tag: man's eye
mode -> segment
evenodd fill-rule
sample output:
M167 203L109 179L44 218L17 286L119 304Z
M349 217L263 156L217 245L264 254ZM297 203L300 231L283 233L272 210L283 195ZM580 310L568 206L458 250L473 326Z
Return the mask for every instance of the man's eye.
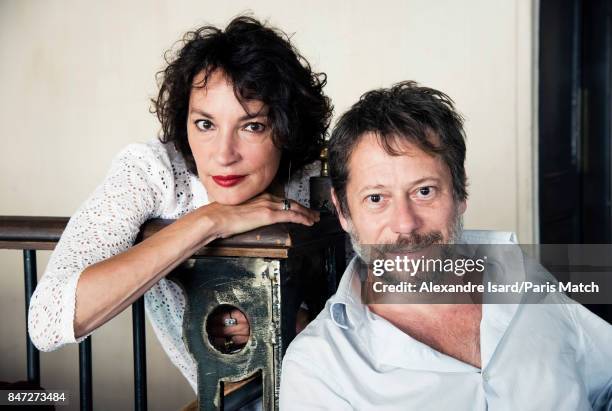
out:
M195 121L195 124L198 129L203 131L207 131L211 129L213 126L212 122L209 120L201 119L203 120L199 120Z
M244 129L247 131L258 133L262 132L266 130L266 126L264 124L257 122L252 122L245 125Z
M432 196L433 195L435 191L434 187L428 186L424 186L426 187L420 187L417 191L417 195L421 198L428 198Z

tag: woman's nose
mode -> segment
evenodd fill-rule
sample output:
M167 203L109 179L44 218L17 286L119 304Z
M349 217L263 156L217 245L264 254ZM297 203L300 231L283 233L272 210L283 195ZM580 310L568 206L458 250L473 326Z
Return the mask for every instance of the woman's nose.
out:
M231 128L220 129L215 142L215 155L214 157L218 164L224 166L228 166L240 160L239 143L238 137Z
M391 229L398 234L410 234L418 230L422 225L422 220L414 206L409 200L404 200L395 204L395 207L392 218Z

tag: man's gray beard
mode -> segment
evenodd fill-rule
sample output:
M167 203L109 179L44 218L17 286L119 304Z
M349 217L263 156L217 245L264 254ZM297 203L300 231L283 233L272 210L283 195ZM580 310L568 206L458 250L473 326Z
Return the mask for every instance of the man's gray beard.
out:
M442 254L438 257L442 259L450 257L452 250L452 245L459 243L463 232L463 216L456 211L452 222L449 227L449 237L447 241L443 242L431 242L432 236L427 234L415 240L414 235L410 235L398 243L364 246L361 242L350 220L348 220L349 233L351 244L355 253L361 261L363 266L372 268L374 259L384 259L387 254L395 252L399 253L414 252L434 244L440 244ZM405 272L385 272L386 281L399 283L401 281L409 280L415 283L418 288L422 282L429 282L437 284L442 283L445 273L436 271L426 271L416 273L413 277L409 277Z

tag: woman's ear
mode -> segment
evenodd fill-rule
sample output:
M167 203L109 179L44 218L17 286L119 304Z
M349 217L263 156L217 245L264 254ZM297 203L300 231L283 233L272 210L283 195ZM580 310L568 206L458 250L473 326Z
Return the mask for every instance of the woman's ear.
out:
M347 219L344 215L340 206L339 200L338 200L334 189L332 187L331 190L331 198L337 214L341 225L344 230L344 231L349 232L348 227L348 223Z

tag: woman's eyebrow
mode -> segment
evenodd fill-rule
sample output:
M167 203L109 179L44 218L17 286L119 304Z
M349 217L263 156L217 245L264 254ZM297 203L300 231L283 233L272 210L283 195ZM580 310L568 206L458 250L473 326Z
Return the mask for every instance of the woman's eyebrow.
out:
M242 121L255 119L258 118L263 118L267 119L269 115L261 113L249 114L248 113L238 119L238 121ZM208 118L212 120L214 120L214 116L211 114L199 109L194 108L190 110L190 114L197 114Z
M190 114L198 114L205 117L212 119L214 119L214 116L202 110L198 109L191 109L190 112Z
M247 112L247 114L239 118L239 121L252 120L252 119L263 118L267 119L269 115L265 114L258 113L254 114L248 114Z

